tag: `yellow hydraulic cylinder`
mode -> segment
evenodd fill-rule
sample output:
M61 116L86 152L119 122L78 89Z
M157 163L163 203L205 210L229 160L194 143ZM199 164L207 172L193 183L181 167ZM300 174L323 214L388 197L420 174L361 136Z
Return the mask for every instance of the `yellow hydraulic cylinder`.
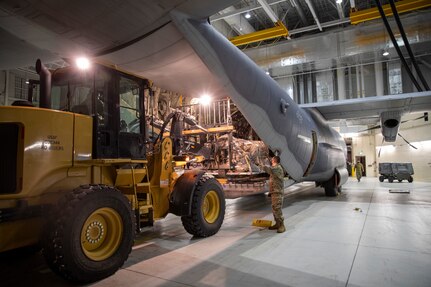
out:
M377 19L381 17L377 7L373 8L358 11L351 11L350 16L350 21L352 25L355 25L363 22L372 20ZM399 14L420 9L425 8L431 6L431 0L404 0L402 1L395 2L395 5ZM386 16L393 16L392 10L389 4L382 6Z
M262 30L247 34L234 37L229 40L236 46L238 46L262 41L279 37L287 37L288 35L288 31L284 24L280 21L277 21L277 22L274 27L267 29Z

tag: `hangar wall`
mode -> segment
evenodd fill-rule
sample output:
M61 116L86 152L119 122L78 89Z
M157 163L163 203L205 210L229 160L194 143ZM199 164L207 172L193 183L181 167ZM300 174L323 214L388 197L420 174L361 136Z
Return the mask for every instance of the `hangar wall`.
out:
M400 129L400 134L418 149L411 148L401 137L397 137L396 143L384 143L381 153L380 158L377 158L377 162L412 162L415 173L413 177L415 180L431 182L431 142L430 138L431 132L431 123L421 120L411 124L404 124L407 126ZM376 154L378 153L382 139L382 134L376 134Z
M366 168L366 176L373 177L377 176L376 160L376 156L374 151L375 149L375 135L362 135L364 136L352 137L352 158L354 162L357 155L358 156L365 156L366 160L366 165L363 167Z
M330 70L306 72L281 76L274 78L286 93L298 103L300 104L316 102L324 102L338 100L372 97L378 95L399 94L404 93L417 92L406 72L399 59L394 59L385 61L339 68L330 68ZM431 83L431 55L418 56L419 66L428 83ZM408 64L412 69L411 59L407 59Z
M415 173L414 180L431 182L431 142L430 138L431 132L431 121L426 122L423 119L402 124L399 133L418 149L415 149L409 146L402 138L398 136L396 142L392 143L382 143L382 134L379 132L375 134L369 134L352 138L352 153L353 159L357 156L366 156L366 168L367 176L379 176L378 167L379 163L388 162L409 162L413 163ZM415 119L423 114L417 113L403 117L403 120ZM380 158L378 154L381 146Z

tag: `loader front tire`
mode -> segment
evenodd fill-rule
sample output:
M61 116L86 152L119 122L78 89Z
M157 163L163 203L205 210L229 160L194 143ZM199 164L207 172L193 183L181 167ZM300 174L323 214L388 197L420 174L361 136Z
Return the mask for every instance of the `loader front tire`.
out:
M73 282L80 283L88 283L103 279L115 273L123 264L131 251L135 233L135 222L128 199L113 187L102 185L89 185L79 187L67 195L59 207L55 219L51 221L43 241L45 259L54 272Z
M187 232L198 237L207 237L216 234L219 230L224 220L225 208L225 199L223 189L217 180L213 177L209 175L203 175L197 183L196 188L192 197L191 208L191 215L187 216L182 216L181 219L184 227Z

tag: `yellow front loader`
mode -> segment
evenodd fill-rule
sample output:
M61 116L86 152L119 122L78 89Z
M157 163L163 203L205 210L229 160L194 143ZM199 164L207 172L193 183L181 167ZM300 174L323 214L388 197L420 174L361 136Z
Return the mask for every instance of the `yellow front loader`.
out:
M37 60L36 69L40 76L40 98L35 100L30 92L28 101L19 101L0 109L0 252L41 243L47 264L58 274L74 282L90 282L102 279L116 272L123 264L131 251L136 232L171 213L181 216L184 228L192 235L202 237L210 236L218 232L224 219L225 201L223 190L217 180L201 171L185 172L175 160L178 143L170 137L160 138L150 141L144 106L146 94L151 94L149 81L105 65L93 64L89 70L81 71L73 66L50 72Z

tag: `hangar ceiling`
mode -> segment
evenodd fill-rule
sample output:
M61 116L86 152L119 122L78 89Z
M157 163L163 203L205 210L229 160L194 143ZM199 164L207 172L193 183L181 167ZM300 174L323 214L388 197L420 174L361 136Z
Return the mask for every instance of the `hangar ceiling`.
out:
M358 0L342 0L340 4L333 0L248 0L234 1L220 0L206 3L226 3L226 8L221 11L214 10L210 20L215 27L229 38L238 35L266 29L274 27L274 20L280 20L289 30L289 38L279 37L239 47L275 78L344 66L362 65L399 58L393 51L386 58L382 57L382 50L393 48L380 19L357 25L351 25L349 17L351 10L361 11L375 6L374 1ZM83 50L92 51L98 53L144 34L164 21L169 11L180 5L186 6L193 1L178 0L174 1L146 1L138 2L129 0L121 1L114 0L82 1L73 2L65 1L5 0L0 3L0 34L4 40L0 45L0 51L9 51L21 56L10 56L2 53L0 64L2 69L17 67L24 67L39 57L50 63L53 68L64 65L61 60L64 55ZM414 52L419 57L430 53L431 26L430 19L431 10L427 8L403 14L402 19ZM380 1L385 5L389 1ZM424 65L431 65L424 60ZM60 50L62 53L52 53ZM412 2L416 0L402 0Z
M181 6L185 11L196 14L200 7L205 11L213 11L200 17L211 15L209 21L222 33L229 38L274 27L274 22L281 21L289 31L289 37L278 37L241 46L242 50L275 79L306 73L390 61L398 59L380 19L356 25L350 25L350 11L361 11L375 7L375 1L357 0L343 0L339 3L335 0L224 0L210 1L162 0L158 1L108 0L83 1L51 0L0 0L0 36L3 40L0 44L0 69L27 67L37 58L44 58L49 68L57 68L66 64L61 59L81 51L89 51L96 55L140 37L157 27L165 26L169 12ZM431 52L431 8L425 8L400 15L414 52L423 65L431 67L426 58ZM142 46L146 51L153 46L143 42ZM431 2L416 0L404 0L399 2ZM388 56L381 55L384 50L391 52ZM226 7L220 12L213 6ZM184 65L176 69L184 72ZM155 41L147 41L154 46ZM380 1L385 5L389 1ZM203 82L200 78L195 81ZM193 9L193 2L197 8Z
M229 23L231 30L221 30L227 37L231 37L249 32L245 27L249 25L257 31L273 27L275 22L273 16L282 21L289 31L289 37L294 38L326 31L332 27L345 27L350 26L350 20L349 16L352 11L363 11L363 10L376 7L375 1L359 0L241 0L236 4L210 17L210 20L213 25L223 25L217 22L223 21ZM405 0L402 2L411 2L413 6L426 6L426 1L419 1ZM240 18L240 23L230 24L231 19L237 16ZM388 0L380 0L382 5L389 4ZM284 39L283 38L278 39L274 39L273 43ZM241 25L244 25L243 29L241 29ZM265 5L268 9L264 9Z
M211 23L223 34L228 38L247 33L250 29L241 29L241 25L251 26L255 32L274 27L274 23L270 16L262 7L261 2L267 3L277 19L282 21L289 31L289 37L277 37L272 39L239 46L248 55L275 78L293 74L329 69L340 66L351 66L392 60L398 58L390 39L380 18L357 25L351 25L349 16L351 11L361 11L376 7L374 1L356 0L342 0L340 4L335 0L242 0L235 5L210 17ZM429 56L431 44L431 9L425 8L400 15L411 46L416 57ZM403 46L402 40L392 16L388 18L400 46ZM389 55L383 56L383 51L388 51ZM409 1L414 4L421 1ZM381 1L383 5L390 1ZM235 16L236 20L232 21Z
M399 58L384 26L381 18L361 23L357 25L352 25L350 19L350 11L362 11L368 9L376 9L375 1L355 0L343 0L339 3L335 0L243 0L234 5L210 17L211 22L221 33L230 38L250 32L250 27L255 31L260 31L274 27L274 17L285 25L289 32L289 37L276 37L271 39L238 46L273 78L279 80L290 78L294 75L301 75L329 71L334 71L341 68L356 67L381 63L398 62ZM431 53L431 10L428 4L428 8L416 9L400 14L401 19L414 55L422 66L431 67L430 59ZM377 123L378 118L366 118L347 122L348 126L357 125L364 126ZM388 17L398 43L402 48L404 44L393 17ZM422 5L421 1L414 1L409 0L400 2L408 2L418 6ZM263 7L266 2L272 11L268 13ZM389 4L389 1L380 1L382 5ZM333 122L333 126L340 126L340 122Z
M282 21L290 31L301 29L310 30L312 26L314 31L315 25L333 21L346 19L351 8L351 4L349 0L343 0L342 4L338 4L333 0L265 0L261 1L253 0L243 0L233 6L236 9L229 9L229 11L222 11L209 18L213 24L218 21L228 19L233 15L242 15L241 22L247 21L256 30L261 30L273 27L274 23L267 13L262 7L262 2L265 1L278 19ZM370 1L361 0L359 1L354 1L356 8L365 9L370 7ZM226 36L234 36L237 34L243 34L236 27L232 27L232 31ZM247 20L244 16L248 13L250 16ZM338 21L341 24L346 21Z

